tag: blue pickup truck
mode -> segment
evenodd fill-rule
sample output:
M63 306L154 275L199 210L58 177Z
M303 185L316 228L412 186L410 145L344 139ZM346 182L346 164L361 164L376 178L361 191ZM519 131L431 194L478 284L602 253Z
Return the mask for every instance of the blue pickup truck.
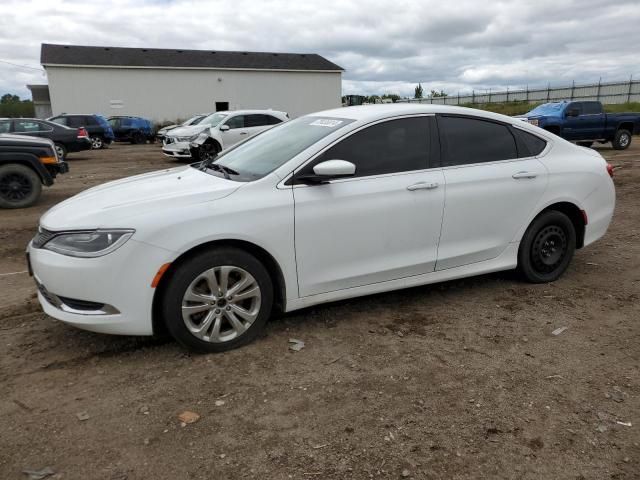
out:
M542 104L520 117L532 124L556 134L568 140L576 142L580 145L589 147L595 142L603 143L611 142L614 149L623 150L629 147L634 134L640 134L640 113L605 113L601 103L597 101L563 101Z

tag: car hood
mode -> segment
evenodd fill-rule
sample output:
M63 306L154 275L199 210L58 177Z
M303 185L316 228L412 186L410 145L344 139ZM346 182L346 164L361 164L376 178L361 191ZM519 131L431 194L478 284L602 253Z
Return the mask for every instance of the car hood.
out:
M189 137L197 134L207 129L209 125L195 125L189 126L178 127L170 130L169 136L174 137Z
M43 215L40 223L43 228L54 231L78 229L109 228L135 228L135 217L160 214L164 216L171 215L172 209L179 209L187 206L211 202L229 195L243 184L208 174L192 167L179 167L171 169L144 174L107 183L87 190L58 204Z

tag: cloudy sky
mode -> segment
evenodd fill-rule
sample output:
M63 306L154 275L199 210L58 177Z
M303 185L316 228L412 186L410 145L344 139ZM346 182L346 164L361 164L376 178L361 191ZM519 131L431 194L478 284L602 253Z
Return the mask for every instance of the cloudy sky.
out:
M460 0L447 2L426 0L363 1L331 0L154 0L32 0L1 0L0 34L0 94L10 92L29 97L26 83L47 83L39 64L40 43L55 43L106 46L319 53L346 69L343 82L343 93L413 95L413 87L420 81L426 91L443 89L450 94L475 90L557 85L595 81L640 78L640 0L544 0L528 1Z

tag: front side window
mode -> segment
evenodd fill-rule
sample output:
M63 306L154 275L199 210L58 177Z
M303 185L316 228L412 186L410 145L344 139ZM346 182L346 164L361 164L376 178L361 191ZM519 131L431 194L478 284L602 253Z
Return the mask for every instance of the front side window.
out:
M49 120L60 125L66 126L68 125L68 121L67 117L56 117Z
M225 123L231 129L243 128L246 126L245 123L245 116L243 115L237 115L227 120Z
M327 150L309 166L305 170L312 170L313 166L323 161L336 159L349 161L356 166L356 177L420 170L428 168L428 160L430 144L430 117L415 117L387 121L366 128L353 134Z
M443 166L451 166L489 162L518 158L515 140L508 127L502 124L468 117L440 116L438 122L441 136L445 149L445 154L443 160Z
M7 121L0 121L0 133L9 133L10 129L11 121L9 120L5 120Z

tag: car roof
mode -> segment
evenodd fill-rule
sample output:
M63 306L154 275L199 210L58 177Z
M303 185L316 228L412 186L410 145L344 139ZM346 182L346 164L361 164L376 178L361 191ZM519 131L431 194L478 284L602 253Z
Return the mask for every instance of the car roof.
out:
M286 115L286 112L269 109L243 109L241 110L230 110L214 112L214 113L235 114L277 114Z
M307 114L310 116L319 116L345 118L358 121L373 121L380 119L396 116L422 114L447 114L468 115L480 118L491 119L508 123L514 123L518 119L504 115L477 109L465 107L445 105L406 103L394 103L390 104L383 104L343 107Z

